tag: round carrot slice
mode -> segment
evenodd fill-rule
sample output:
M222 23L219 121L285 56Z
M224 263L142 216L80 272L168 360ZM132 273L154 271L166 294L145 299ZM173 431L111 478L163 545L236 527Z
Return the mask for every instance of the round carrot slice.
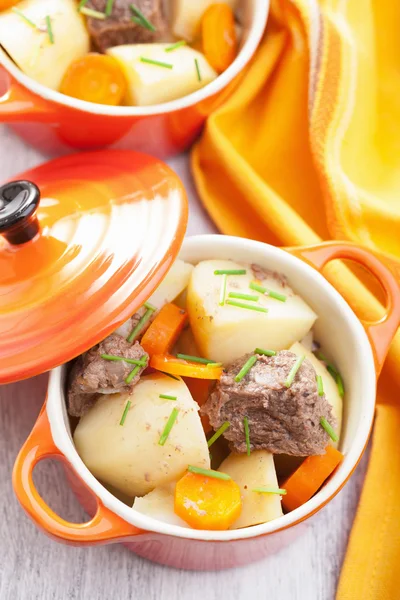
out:
M236 34L234 14L230 6L224 3L217 3L210 6L205 12L202 18L201 25L202 48L205 56L212 67L220 74L227 69L236 57L237 53L237 38Z
M174 508L175 513L194 529L211 530L227 530L239 516L241 511L241 495L239 486L232 480L223 480L188 472L176 484Z
M66 72L62 81L60 91L64 94L89 102L116 106L122 102L127 86L124 74L118 62L112 57L95 53L90 53L72 62Z
M16 5L21 0L0 0L0 11L2 11L12 7Z

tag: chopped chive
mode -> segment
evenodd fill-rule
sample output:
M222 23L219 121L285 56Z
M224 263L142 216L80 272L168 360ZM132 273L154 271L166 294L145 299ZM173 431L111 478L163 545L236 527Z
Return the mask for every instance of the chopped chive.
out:
M207 359L199 357L183 354L177 353L176 358L187 361L200 363L203 364L212 365L213 363L214 362L209 359Z
M159 397L159 398L168 400L175 401L177 400L177 397L175 396L168 395L164 394L160 394Z
M287 298L287 296L270 290L267 293L268 296L282 302L286 302Z
M123 426L125 422L127 414L131 405L131 401L129 400L128 400L125 406L124 411L121 418L120 422L120 426Z
M265 350L260 348L256 348L254 351L254 354L269 356L274 356L277 354L276 351L270 350Z
M245 300L249 301L256 302L259 300L259 297L255 295L252 295L234 292L230 292L229 295L230 298L233 298Z
M134 367L134 368L129 374L125 380L126 385L127 384L130 384L131 382L140 370L142 368L147 366L147 356L145 361L144 361L140 364Z
M185 40L181 40L177 42L176 43L169 46L165 49L165 52L171 52L187 44Z
M158 371L161 373L175 380L180 381L180 378L173 375L165 372L163 371Z
M344 393L344 385L343 380L340 374L338 372L337 374L336 381L338 389L339 394L343 399Z
M84 6L78 11L82 14L89 17L101 20L105 20L107 16L103 13L99 11L88 8Z
M264 294L267 292L267 288L264 287L260 285L255 282L250 282L249 287L253 290L258 292L262 294Z
M154 312L157 311L157 307L156 307L150 303L145 301L144 306L147 310L150 310Z
M144 363L143 359L138 360L136 359L131 359L124 357L112 355L104 354L102 354L101 357L102 359L112 361L123 361L129 364L132 364L142 366Z
M114 0L107 0L106 9L105 7L105 12L106 16L111 16L113 8Z
M240 382L246 375L254 365L257 362L258 358L256 355L252 355L246 362L235 377L235 382Z
M226 304L240 308L243 308L253 310L259 312L268 313L268 309L260 306L248 305L247 304L228 299L227 301L226 299Z
M229 421L225 421L219 428L208 441L208 447L210 448L213 443L230 427L230 425Z
M316 377L318 394L319 396L323 396L324 393L323 380L321 375L317 375Z
M222 278L222 280L220 292L219 305L222 306L224 305L226 296L227 279L227 275L225 273Z
M131 18L133 21L147 29L154 32L156 29L154 26L144 15L134 4L131 4L130 7L135 16Z
M195 64L197 75L198 81L202 81L202 79L199 65L198 60L199 59L195 58Z
M37 25L31 20L21 11L16 8L17 7L12 7L11 10L21 18L28 24L32 27L37 29Z
M321 417L320 422L321 425L325 430L329 436L334 442L338 441L338 437L333 428L329 423L324 417Z
M250 445L250 438L249 425L248 418L246 415L243 420L244 425L245 437L246 442L247 456L250 456L251 452Z
M285 387L289 388L293 382L295 377L305 358L305 355L302 356L297 358L296 362L295 363L291 369L287 378L285 382Z
M54 36L52 28L52 24L51 21L50 16L46 16L45 20L46 22L47 30L49 38L51 44L54 44Z
M247 269L218 269L214 271L214 275L245 275L247 271L245 270Z
M80 0L79 4L78 5L78 9L77 7L78 12L86 5L89 0Z
M163 446L167 440L175 422L179 413L179 409L178 408L174 408L171 413L159 440L159 445Z
M223 365L223 363L219 362L211 362L207 363L207 366L210 367L222 367Z
M188 467L188 471L192 473L205 476L223 480L231 480L231 479L230 475L218 471L205 469L198 467L190 465Z
M167 63L160 61L155 60L144 57L140 57L140 61L146 63L162 67L164 68L173 69L173 64Z
M152 315L155 310L154 308L147 308L146 312L145 313L141 318L130 334L127 338L127 341L131 343L141 331Z
M336 374L336 370L332 364L330 364L329 360L322 352L318 351L314 352L314 354L317 358L323 362L325 362L327 366L327 367L331 368Z
M276 494L280 495L284 495L288 494L286 489L278 488L266 487L262 486L256 488L252 490L253 492L262 493Z

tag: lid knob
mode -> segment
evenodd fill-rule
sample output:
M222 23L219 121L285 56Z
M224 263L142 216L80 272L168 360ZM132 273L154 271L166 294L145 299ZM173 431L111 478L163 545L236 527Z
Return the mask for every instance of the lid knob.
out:
M39 204L40 198L40 192L38 187L33 182L21 180L8 183L0 187L0 235L4 236L10 244L17 245L23 244L33 239L39 231L39 223L35 213Z

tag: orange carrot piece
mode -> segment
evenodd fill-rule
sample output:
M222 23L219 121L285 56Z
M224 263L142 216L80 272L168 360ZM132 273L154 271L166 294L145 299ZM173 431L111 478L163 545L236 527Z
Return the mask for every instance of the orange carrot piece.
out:
M60 90L63 94L83 100L95 103L114 106L120 105L124 97L127 85L125 76L117 60L110 56L94 53L90 53L82 57L73 61L68 68L61 83Z
M10 8L17 4L21 0L0 0L0 11L2 11Z
M179 516L194 529L211 530L227 530L239 516L241 511L241 495L239 486L232 480L222 480L187 472L178 482L176 486L174 507L175 513Z
M172 375L192 378L213 380L220 379L223 369L222 367L214 366L209 366L206 364L194 363L168 355L153 355L150 360L150 366L155 369Z
M176 305L168 303L160 310L142 338L141 344L145 351L151 356L155 354L161 355L169 353L176 342L187 320L187 313Z
M211 5L205 12L202 18L201 29L203 53L212 67L220 74L227 69L234 60L237 54L237 38L236 34L234 14L230 6L224 3L217 3Z
M343 454L337 450L332 446L328 446L324 455L309 456L305 460L291 476L281 486L286 490L287 494L281 499L285 510L290 511L302 505L313 496L344 458Z

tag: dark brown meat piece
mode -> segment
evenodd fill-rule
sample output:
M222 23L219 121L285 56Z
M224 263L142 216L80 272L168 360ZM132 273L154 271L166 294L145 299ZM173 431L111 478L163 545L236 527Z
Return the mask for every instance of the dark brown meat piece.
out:
M275 454L286 454L296 456L305 456L323 454L329 442L329 436L320 424L321 417L325 417L334 428L335 424L330 405L325 397L318 395L315 370L309 361L305 359L288 389L285 382L298 357L290 351L280 351L274 357L259 356L257 362L240 382L235 382L235 377L249 356L243 357L231 365L226 373L224 372L201 411L208 416L213 429L217 429L226 421L230 421L230 426L224 434L232 450L239 453L246 453L246 445L243 420L247 416L249 423L251 450L265 449Z
M114 0L112 14L103 20L90 17L87 17L87 25L90 36L94 45L99 51L104 52L110 47L127 44L140 43L149 43L157 41L163 38L167 30L167 23L163 13L162 0L137 0L134 2L131 0ZM154 27L156 31L152 31L131 19L135 16L131 8L131 4L134 4ZM107 0L89 0L85 7L104 13L106 8Z
M68 411L71 416L83 416L95 402L100 394L110 394L118 392L129 392L139 380L141 374L145 367L141 367L129 385L125 381L129 374L136 366L124 361L112 361L101 358L102 353L137 360L148 356L138 342L132 345L119 335L113 333L98 345L94 347L79 357L74 364L70 374L68 388Z

